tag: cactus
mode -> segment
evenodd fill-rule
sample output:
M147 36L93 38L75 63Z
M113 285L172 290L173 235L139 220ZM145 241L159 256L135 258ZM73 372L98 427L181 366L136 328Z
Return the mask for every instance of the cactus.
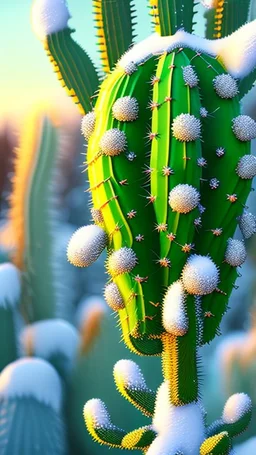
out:
M148 356L162 356L164 382L158 390L156 400L137 367L128 363L117 364L114 375L118 390L133 404L153 419L152 425L128 432L114 425L103 402L95 398L85 405L84 416L88 430L95 440L111 447L139 449L150 454L179 453L208 455L232 453L233 437L246 428L252 415L249 397L231 397L227 403L221 421L208 431L205 427L205 413L199 400L199 347L211 341L219 332L219 327L238 274L237 269L245 261L246 253L243 241L233 238L239 219L244 219L244 207L251 188L251 180L256 174L256 159L250 153L250 141L256 137L256 121L240 112L240 99L250 88L255 78L255 21L240 27L246 20L249 7L248 0L237 6L236 2L213 2L214 12L208 19L208 27L218 26L210 41L193 35L194 2L151 0L150 7L153 23L158 32L124 53L113 70L113 59L117 23L123 24L123 3L103 1L94 1L96 9L96 23L99 27L104 71L112 70L101 84L94 109L85 115L82 122L82 131L88 143L86 162L92 198L94 224L81 228L73 235L68 248L68 260L78 267L91 265L107 246L106 268L109 278L105 291L106 299L112 309L118 313L124 341L133 353ZM32 10L34 27L45 45L69 33L67 22L69 15L65 2L58 1L58 21L48 2L36 1ZM50 50L58 68L67 65L67 72L59 70L68 89L69 72L73 74L78 60L67 57L72 45L63 57L62 48ZM127 28L120 26L118 41L127 42ZM115 24L108 21L115 8ZM87 93L87 106L94 96ZM132 6L128 3L126 7L129 13ZM132 24L129 35L132 40Z

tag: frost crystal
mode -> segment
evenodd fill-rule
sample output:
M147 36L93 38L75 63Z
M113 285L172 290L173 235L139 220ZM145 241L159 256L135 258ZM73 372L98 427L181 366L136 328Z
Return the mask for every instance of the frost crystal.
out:
M227 244L227 248L225 254L225 261L230 265L234 267L237 267L241 265L245 262L246 258L246 251L245 246L243 241L229 238Z
M99 399L90 399L85 405L83 410L83 414L85 419L92 420L93 427L96 428L112 428L113 426L111 422L109 414L105 405L103 401Z
M226 403L223 411L222 418L225 423L234 423L241 419L243 416L252 410L252 404L251 400L247 394L243 393L236 393L229 398Z
M100 141L100 148L103 153L108 156L114 156L118 155L126 149L127 142L126 139L125 133L116 128L112 128L114 129L107 130L102 137Z
M256 157L252 155L244 155L239 161L236 171L239 176L243 179L252 179L256 174Z
M135 266L137 262L137 258L135 253L131 248L125 247L123 247L118 250L113 252L109 257L107 263L107 268L110 275L115 276L128 272L130 272Z
M117 384L121 383L126 387L130 389L143 390L147 389L146 383L142 373L138 365L134 361L121 359L117 362L114 367L114 377Z
M234 98L238 93L238 87L235 79L229 74L223 74L216 76L213 80L213 85L216 92L221 98L228 99Z
M217 267L210 257L206 256L196 255L191 255L188 260L183 269L182 274L182 281L185 289L189 294L200 295L205 295L209 294L215 290L218 284L219 280L219 272Z
M256 217L251 213L244 212L239 219L239 226L243 236L245 239L249 239L250 237L256 233Z
M93 111L88 113L82 118L81 127L81 131L83 135L86 140L90 140L89 139L93 132L95 127L95 123L96 119L95 114Z
M112 282L105 287L104 294L105 299L110 308L114 311L117 311L124 308L125 307L123 299L121 294L116 284Z
M100 255L106 246L108 241L108 237L106 233L103 229L98 226L92 225L88 225L80 228L74 233L69 242L67 251L67 255L69 262L78 267L86 267L90 265L97 260Z
M114 118L120 121L133 121L137 119L138 118L139 108L138 102L135 97L126 96L121 98L117 99L112 108L112 111Z
M177 281L168 288L163 301L162 320L163 326L167 332L176 336L183 336L188 330L188 319L186 314L185 305L185 294L183 286L181 281Z
M70 15L67 7L66 0L35 0L32 7L32 21L33 29L35 33L39 38L39 39L44 40L47 36L60 31L66 28Z
M179 213L185 214L189 212L195 208L199 203L200 199L200 195L197 189L190 185L186 184L179 184L170 191L169 196L169 204L171 208Z
M175 138L180 141L184 142L188 142L196 140L196 139L200 138L201 132L201 124L200 120L195 117L194 115L186 114L180 114L180 115L176 117L173 121L172 126L172 131Z
M233 123L232 128L235 135L240 141L250 141L256 138L256 122L250 117L246 115L239 115L239 116L233 119Z
M183 77L185 84L192 88L198 85L199 80L195 71L191 65L189 65L182 68L183 73Z

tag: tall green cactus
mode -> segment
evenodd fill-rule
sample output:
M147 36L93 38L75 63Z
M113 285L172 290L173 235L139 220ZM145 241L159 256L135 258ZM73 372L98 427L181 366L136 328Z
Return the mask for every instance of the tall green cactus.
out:
M76 266L85 267L94 262L106 247L108 252L106 264L109 281L105 289L105 298L110 307L119 314L124 341L131 350L140 355L162 355L164 381L156 396L148 389L136 365L124 362L115 367L115 379L119 391L137 407L153 418L153 424L128 433L113 425L102 401L94 399L86 404L84 412L87 428L96 441L118 448L140 449L149 455L186 453L192 455L229 454L232 450L232 438L247 427L252 412L248 396L231 397L224 410L220 425L208 432L205 428L204 413L199 402L199 347L213 339L216 335L237 276L237 268L245 261L246 253L243 241L232 239L240 216L242 232L245 236L250 222L244 208L256 170L256 158L250 155L250 141L256 137L256 123L250 117L241 115L239 98L240 80L248 87L252 84L251 73L256 65L255 48L255 23L246 25L230 36L216 41L204 40L189 33L193 30L194 2L150 0L150 9L159 35L153 35L127 52L101 86L94 109L83 118L82 131L89 145L86 160L93 206L92 213L94 224L79 229L72 237L68 249L68 259ZM235 2L212 2L218 22L218 38L236 30L246 19L250 2L243 2L242 17ZM103 0L95 2L97 16L103 33L104 69L109 70L104 61L113 61L113 46L107 47L106 32L111 26L108 19L113 7ZM66 18L62 23L55 23L53 14L40 35L44 41L66 29L68 14L63 3L59 8ZM193 440L185 438L185 432L192 436L191 420L195 421L197 430ZM40 21L39 1L34 7L34 24ZM112 24L112 32L107 35L115 40L116 24ZM46 0L43 13L53 13ZM127 28L123 26L120 38L127 38ZM116 12L116 23L122 10L121 3ZM59 62L64 58L58 53Z

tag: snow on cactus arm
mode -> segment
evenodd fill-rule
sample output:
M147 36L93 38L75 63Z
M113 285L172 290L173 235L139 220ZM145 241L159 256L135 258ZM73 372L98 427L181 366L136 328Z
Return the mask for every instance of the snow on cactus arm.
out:
M172 35L179 29L184 28L187 32L192 32L193 25L193 17L195 13L194 9L196 5L196 0L190 0L188 3L184 0L149 0L150 9L150 13L155 30L163 36Z
M0 371L10 363L16 359L18 355L18 345L17 336L16 319L18 316L18 307L21 296L21 280L19 271L12 263L4 263L0 265L0 329L2 340L0 352Z
M104 72L108 73L113 67L120 57L131 46L134 36L134 18L135 20L134 11L133 0L94 0L93 4L95 24L97 30L96 34L98 39L98 44L100 52L102 64Z
M90 110L91 106L90 98L97 89L99 82L97 72L90 58L84 50L73 40L71 34L74 32L67 25L70 15L65 0L35 0L32 7L32 22L33 28L39 39L43 42L44 48L62 85L66 88L68 94L78 106L79 109L82 114Z
M199 253L205 255L210 252L212 259L220 269L220 282L219 287L222 292L216 291L208 296L202 297L202 305L204 316L204 342L209 342L215 335L223 315L237 275L236 269L227 263L223 263L228 244L227 240L233 236L237 225L237 217L241 215L251 187L251 180L247 178L241 178L238 174L238 166L242 157L250 153L250 142L241 137L246 133L243 121L239 116L239 101L237 96L238 90L236 82L214 58L195 54L191 51L186 50L196 68L200 81L202 104L207 110L209 115L202 119L203 126L202 130L203 140L203 157L206 161L203 168L202 193L201 203L206 210L201 214L203 229L199 229L196 238L196 248ZM237 121L239 126L235 128Z

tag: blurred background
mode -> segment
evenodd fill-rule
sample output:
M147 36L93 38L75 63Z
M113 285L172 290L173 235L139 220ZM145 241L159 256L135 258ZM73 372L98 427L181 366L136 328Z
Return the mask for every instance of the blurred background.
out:
M30 20L31 0L10 0L1 5L1 27L4 44L0 48L1 73L0 137L0 270L0 326L5 340L0 350L0 370L19 358L33 356L47 360L57 370L61 388L64 392L64 416L61 429L59 416L38 411L35 403L30 403L33 415L38 419L38 429L47 417L53 429L62 434L70 454L102 454L108 450L92 442L85 429L82 413L84 403L89 399L98 396L106 401L114 421L130 430L145 423L139 412L118 396L112 377L113 365L121 358L131 358L138 361L123 345L115 317L102 299L102 292L106 278L104 271L104 257L87 270L76 270L66 262L66 249L69 238L75 230L90 221L89 198L84 168L85 142L80 132L81 117L76 107L59 84L41 44L32 31ZM209 421L219 417L225 401L232 393L243 391L250 395L256 408L256 288L255 284L256 264L256 240L247 241L248 259L243 266L229 305L230 310L224 317L221 330L224 335L202 350L204 383L202 387L202 396L208 412ZM77 30L74 37L95 62L99 64L92 13L91 1L85 0L83 9L80 0L69 0L69 9L72 16L68 24ZM161 360L142 358L139 363L151 388L156 389L161 381ZM147 0L137 0L138 24L136 28L138 41L149 35L151 28L147 13ZM244 101L244 111L256 119L255 90ZM11 435L11 418L7 417L3 434L0 430L0 449ZM18 408L16 395L8 394L0 377L0 397L10 397ZM252 192L248 202L249 210L256 216L256 193ZM26 265L28 272L25 277L11 267L10 263ZM253 424L243 438L255 435L256 412L254 408ZM202 34L204 29L202 10L196 33ZM39 150L45 149L46 159L39 167ZM2 400L0 412L6 412L10 403ZM18 281L11 291L4 285L11 280ZM14 446L8 449L12 455L19 453ZM54 449L46 453L65 453ZM29 450L20 453L37 453ZM48 137L47 145L42 137ZM32 443L24 441L24 447ZM48 322L54 318L53 326ZM22 363L25 373L27 365ZM15 432L21 431L17 425Z

